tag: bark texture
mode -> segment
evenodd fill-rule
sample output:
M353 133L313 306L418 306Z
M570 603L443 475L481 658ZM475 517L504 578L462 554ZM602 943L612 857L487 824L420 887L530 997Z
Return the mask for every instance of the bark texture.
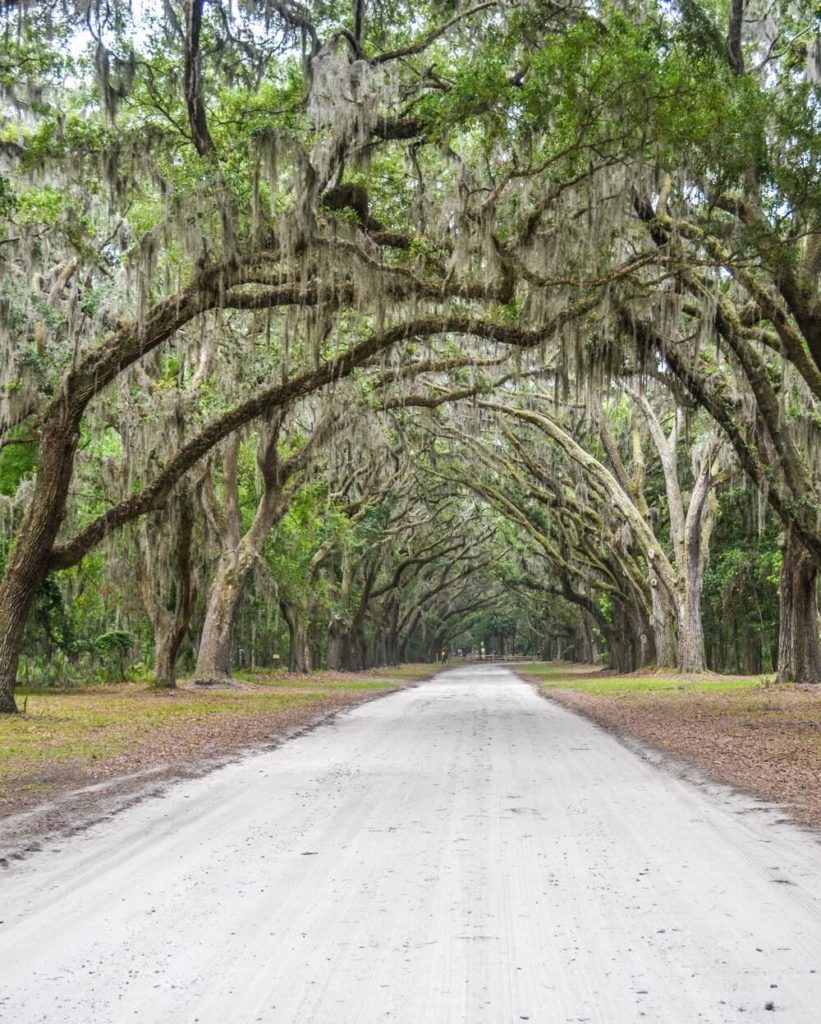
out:
M309 673L312 668L311 648L309 636L309 623L300 617L299 610L286 601L281 601L280 606L289 630L290 647L289 671L299 673Z
M14 692L22 642L32 602L38 587L49 571L49 558L64 514L79 434L80 409L66 403L56 405L51 419L45 424L41 438L37 476L33 494L27 509L0 586L0 712L8 713L17 711Z
M192 553L194 522L193 497L185 484L180 490L174 511L176 518L172 532L173 554L173 572L161 556L163 533L169 529L168 515L156 516L144 521L141 539L141 565L140 588L143 604L151 622L154 635L154 673L155 685L160 688L173 688L176 684L176 666L178 654L190 624L196 598Z
M793 531L788 531L782 540L782 564L780 580L780 616L778 666L778 682L821 683L821 643L819 639L819 620L817 596L818 568L810 554Z

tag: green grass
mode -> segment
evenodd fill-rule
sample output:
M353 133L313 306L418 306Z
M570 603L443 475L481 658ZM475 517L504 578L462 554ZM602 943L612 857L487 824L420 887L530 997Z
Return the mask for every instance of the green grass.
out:
M438 663L420 663L416 664L411 664L387 667L383 670L379 670L383 677L405 681L412 680L420 680L429 678L446 668L454 666L443 666Z
M131 688L95 689L71 693L29 693L26 714L0 719L0 776L14 774L22 767L30 767L40 762L78 759L98 760L125 752L150 732L166 727L184 727L184 723L222 715L252 715L303 707L327 694L324 688L298 693L217 692L203 694Z
M283 690L304 689L319 692L332 692L342 690L385 690L396 686L397 680L375 679L337 679L337 680L302 678L271 676L261 673L246 672L237 676L244 681L251 682L267 689L279 689Z
M394 688L397 684L396 680L364 679L360 680L347 681L343 680L328 684L328 688L332 690L338 689L363 690L388 690Z
M346 692L377 692L389 690L403 682L430 677L438 666L408 665L387 669L374 676L331 678L320 672L310 676L292 676L282 671L258 670L237 673L238 678L255 683L259 689L233 690L161 690L139 683L130 683L63 688L26 686L17 689L18 704L26 713L14 716L0 716L0 781L11 785L15 779L28 784L27 776L48 765L73 761L86 764L127 753L162 730L172 744L174 735L184 739L187 725L228 716L250 716L327 706L328 699Z
M349 689L388 689L402 682L421 680L429 678L442 668L437 664L411 664L399 666L390 666L373 670L373 675L360 678L352 677L330 678L321 670L306 676L294 676L282 670L275 671L263 668L242 670L234 673L236 678L265 687L298 688L310 687L322 688L330 690Z
M569 671L567 666L559 666L548 663L524 663L517 667L523 674L537 681L545 688L563 688L594 694L626 695L632 693L644 693L656 691L689 691L720 692L757 688L769 681L764 676L708 676L695 680L666 675L654 676L613 676L602 673L583 674Z
M529 675L537 676L547 679L554 677L565 679L570 677L567 666L548 662L522 662L514 664L514 671L520 671Z
M276 712L318 704L337 688L314 686L268 691L154 691L133 683L121 686L63 693L46 692L29 693L25 714L0 718L0 780L33 771L46 762L77 760L100 760L126 752L152 733L165 729L184 731L187 723L228 715L248 716Z

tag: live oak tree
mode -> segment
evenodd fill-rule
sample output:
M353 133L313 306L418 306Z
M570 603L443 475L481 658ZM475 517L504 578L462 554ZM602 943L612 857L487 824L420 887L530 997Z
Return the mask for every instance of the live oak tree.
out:
M49 193L54 233L67 254L56 266L28 231L16 239L21 270L31 261L47 263L49 293L59 294L75 281L57 337L40 339L46 353L52 340L57 374L39 397L30 382L17 380L23 364L19 347L10 350L5 429L34 426L40 441L35 485L0 587L3 613L0 661L5 709L13 709L12 687L26 617L37 586L49 572L76 564L106 533L163 504L178 478L212 447L242 425L330 382L402 339L452 330L537 344L538 336L466 316L422 316L376 330L362 314L372 307L381 321L385 302L409 299L440 303L450 295L484 295L488 289L457 280L441 285L389 267L375 267L376 287L357 272L370 257L357 246L321 230L319 200L343 166L348 149L363 145L377 128L381 106L391 98L382 72L374 72L364 116L359 116L362 97L351 76L365 72L331 47L321 55L317 47L305 72L308 100L306 131L320 132L313 142L297 129L288 142L293 203L279 212L275 179L267 183L268 215L264 219L257 190L250 197L234 194L204 117L198 44L203 8L189 5L184 29L171 21L179 39L148 36L148 52L139 83L102 35L110 28L116 44L125 37L124 22L106 26L104 13L96 12L95 56L102 71L100 116L81 119L79 104L88 100L81 91L62 131L54 86L67 87L68 74L58 66L53 73L51 102L34 125L17 122L15 149L25 171L51 165L65 194L78 193L76 205ZM298 311L281 334L305 333L302 356L283 358L284 383L259 388L190 438L148 483L73 536L58 544L81 426L88 407L115 379L211 310L281 310L287 306ZM134 270L135 294L123 301L123 309L137 314L97 342L104 315L89 316L108 262ZM321 346L333 333L327 319L355 301L363 311L347 332L365 329L365 339L323 360ZM184 67L184 102L190 134L180 129L164 55L179 45ZM95 165L108 192L107 205L78 186L90 165ZM116 116L129 89L146 104L108 125L103 115ZM134 245L128 215L138 198L144 231ZM343 96L341 108L327 107L345 77L357 96ZM78 247L84 260L84 304L77 300ZM161 119L157 158L144 143ZM12 62L25 67L25 56L16 40L11 45ZM287 13L279 30L286 40L294 27ZM269 137L267 158L270 170L278 140ZM261 155L248 170L258 185ZM404 47L376 65L405 55ZM180 179L180 167L193 172L189 180ZM204 196L216 198L212 209L204 205ZM316 279L317 259L325 272ZM8 336L12 347L23 339Z
M239 476L240 437L234 433L223 445L221 494L217 496L210 474L202 491L207 517L217 538L219 555L207 602L207 608L199 642L195 672L197 681L213 683L230 679L234 625L249 577L272 529L286 512L294 490L310 467L312 455L321 445L339 415L332 409L316 421L307 438L295 442L292 452L281 452L284 415L279 409L261 425L256 451L256 462L261 480L260 492L252 518L243 531Z
M136 11L123 5L4 5L1 213L6 229L0 249L6 268L0 305L3 446L37 446L36 471L17 512L0 590L0 706L11 711L17 662L31 605L48 574L77 565L103 539L167 503L180 481L213 449L261 418L272 423L296 402L415 345L457 346L486 360L488 344L534 353L564 381L609 393L626 375L651 376L709 413L783 526L781 678L819 678L817 570L821 553L817 444L819 227L817 38L809 7L795 1L774 18L737 5L648 5L634 10L490 1L463 7L432 3L410 16L404 6L184 3ZM164 417L156 416L158 442L131 452L130 492L90 516L72 486L78 448L99 431L118 387L139 388L139 372L173 355L190 404L170 442Z

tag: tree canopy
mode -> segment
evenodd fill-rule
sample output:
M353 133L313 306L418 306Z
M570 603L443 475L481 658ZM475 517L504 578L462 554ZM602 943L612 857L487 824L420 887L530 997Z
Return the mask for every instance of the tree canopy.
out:
M818 13L810 2L555 3L544 0L314 3L182 0L134 5L110 0L5 2L0 53L0 490L3 518L0 600L0 707L12 711L18 668L53 676L59 659L91 663L120 647L152 663L159 681L172 684L180 650L202 680L226 679L239 661L263 662L287 647L294 670L324 661L348 667L437 654L447 647L542 650L634 668L653 662L687 671L777 669L782 680L820 679L816 574L821 558L821 265Z

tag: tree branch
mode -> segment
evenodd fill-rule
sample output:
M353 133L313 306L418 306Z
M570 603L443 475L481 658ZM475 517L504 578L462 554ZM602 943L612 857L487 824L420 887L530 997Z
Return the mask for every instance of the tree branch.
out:
M430 32L415 44L389 51L372 58L370 62L376 66L397 59L422 53L426 49L452 27L467 18L482 11L499 6L500 0L483 0L485 1L456 14L446 22Z

